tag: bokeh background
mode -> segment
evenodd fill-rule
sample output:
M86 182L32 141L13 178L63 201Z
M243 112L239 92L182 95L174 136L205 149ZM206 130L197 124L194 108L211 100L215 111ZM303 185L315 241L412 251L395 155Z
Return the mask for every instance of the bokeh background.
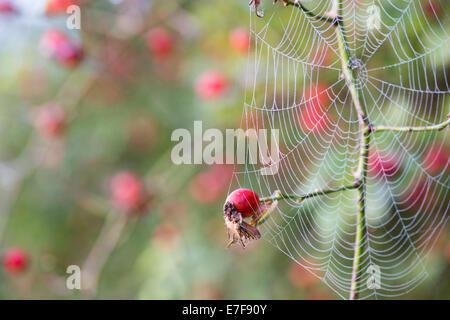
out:
M236 246L226 251L226 231L223 225L222 207L232 179L233 167L224 165L173 165L169 155L174 144L170 139L173 129L181 128L192 130L193 120L203 120L204 128L238 128L241 122L248 50L252 50L248 37L249 8L246 0L220 1L94 0L76 1L81 7L81 30L68 30L66 7L75 1L0 0L0 247L3 263L0 272L0 298L74 299L85 298L166 299L332 299L337 298L326 286L265 241L257 241L244 250ZM448 231L443 231L429 256L430 278L405 297L431 299L450 298L450 245ZM76 264L82 268L83 290L67 290L66 285L66 267ZM448 166L448 148L432 155L440 159L438 171ZM448 13L443 3L435 2L448 26Z

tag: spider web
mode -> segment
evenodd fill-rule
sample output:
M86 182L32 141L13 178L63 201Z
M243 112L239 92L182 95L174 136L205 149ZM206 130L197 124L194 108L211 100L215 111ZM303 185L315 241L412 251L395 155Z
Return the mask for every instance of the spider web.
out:
M260 19L250 14L252 49L249 54L242 128L278 129L280 137L279 173L272 175L260 175L261 165L247 164L234 173L234 184L252 188L261 196L270 196L275 190L300 196L318 189L347 185L354 180L352 172L357 170L360 145L359 123L345 81L341 76L342 70L334 27L328 23L308 16L296 7L285 7L263 2L265 17ZM429 147L443 149L448 142L446 129L439 132L414 133L389 131L372 134L371 140L366 193L366 223L368 230L362 241L361 272L358 289L359 298L394 297L408 293L429 277L426 267L427 257L448 221L449 201L448 162L436 172L423 159ZM425 8L428 3L417 1L348 1L343 1L344 32L352 66L357 68L356 84L369 119L374 125L403 126L431 125L444 122L449 111L448 93L449 51L448 15ZM307 199L299 203L292 200L283 200L260 228L263 238L320 279L339 296L348 298L350 290L356 226L357 190L348 190ZM331 1L306 1L302 4L314 13L322 15L331 9ZM371 266L379 267L380 286L367 285L373 278ZM368 25L375 9L381 18L377 27Z

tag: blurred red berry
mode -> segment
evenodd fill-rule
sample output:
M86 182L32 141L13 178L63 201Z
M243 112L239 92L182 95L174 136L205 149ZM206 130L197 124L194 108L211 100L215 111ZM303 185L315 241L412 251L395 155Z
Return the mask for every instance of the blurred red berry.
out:
M45 54L55 59L62 65L65 67L70 68L74 67L79 64L83 57L83 51L80 45L70 40L66 34L61 31L57 29L51 28L46 31L42 36L41 41L41 47Z
M229 40L231 48L237 52L243 54L247 53L250 45L248 31L242 28L237 28L230 32L229 36Z
M221 72L217 71L207 71L199 76L196 81L195 87L196 95L202 99L207 100L216 98L222 95L227 88L228 82L225 76Z
M378 150L375 151L371 149L369 154L368 163L369 174L376 175L384 175L391 176L397 173L400 168L400 164L398 160L391 155L387 155Z
M121 172L114 176L111 182L111 187L112 199L115 205L118 209L128 213L143 212L147 208L148 200L148 196L144 185L140 179L133 173L128 171L124 171L126 172Z
M450 153L448 151L445 147L431 146L426 151L423 158L423 166L428 173L434 174L438 174L445 170L448 170L448 165L450 157Z
M316 132L324 130L328 124L329 120L326 114L326 109L329 98L326 91L327 87L323 84L319 83L318 85L312 85L306 88L304 97L300 106L302 110L299 117L299 121L302 128L306 131L311 131Z
M433 18L439 17L442 15L443 9L442 11L442 7L439 2L440 1L434 0L424 0L423 6L424 8L425 13L428 17Z
M51 103L41 106L37 111L35 117L34 122L36 129L42 137L47 138L54 138L62 136L64 134L66 127L66 115L64 110L57 104Z
M72 5L79 5L78 1L74 0L48 0L47 3L46 10L46 14L50 15L57 14L66 13L68 7Z
M233 205L236 210L242 215L242 218L246 218L258 213L260 206L259 198L257 194L253 190L242 188L235 190L229 194L227 198L225 203Z
M12 5L10 1L6 0L0 0L0 15L1 13L10 14L17 13L17 12L16 8Z
M160 27L149 30L146 36L147 46L149 51L157 58L165 58L169 56L173 52L174 46L174 40L172 35L166 29Z
M226 190L229 182L231 178L233 170L232 166L226 165L214 165L208 169L197 174L192 180L189 187L190 194L192 198L196 201L201 204L208 205L215 203L219 198Z
M5 251L3 258L3 263L4 269L8 272L12 274L16 274L24 272L27 268L29 264L29 257L26 251L20 248L10 248Z

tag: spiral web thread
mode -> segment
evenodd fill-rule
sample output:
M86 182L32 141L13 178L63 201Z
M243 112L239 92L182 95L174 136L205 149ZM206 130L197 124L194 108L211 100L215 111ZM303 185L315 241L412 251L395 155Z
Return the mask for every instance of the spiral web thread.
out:
M306 15L297 7L265 4L265 18L258 18L250 14L252 48L249 55L242 129L280 129L280 157L278 175L260 175L260 165L247 164L234 174L234 184L251 188L262 196L270 196L275 190L300 196L314 190L345 185L353 181L352 171L357 170L360 145L359 123L350 94L341 75L342 69L336 36L331 24ZM357 294L361 299L400 296L413 290L427 278L426 259L448 221L449 198L448 163L436 174L423 159L429 147L445 148L448 130L437 132L414 133L388 131L372 134L367 181L366 208L366 223L368 231L362 241L361 272ZM373 125L402 126L432 125L443 122L449 112L448 55L449 46L448 17L444 11L441 15L425 12L425 3L417 1L348 1L343 1L343 20L351 64L357 69L356 84L369 119ZM354 189L310 198L299 203L284 199L260 228L265 239L322 281L342 298L349 298L356 227L357 193ZM330 1L310 1L302 1L311 12L322 15L331 9ZM375 5L380 13L379 28L371 28L368 23ZM366 284L374 280L370 265L379 267L379 286ZM319 96L323 108L311 108Z

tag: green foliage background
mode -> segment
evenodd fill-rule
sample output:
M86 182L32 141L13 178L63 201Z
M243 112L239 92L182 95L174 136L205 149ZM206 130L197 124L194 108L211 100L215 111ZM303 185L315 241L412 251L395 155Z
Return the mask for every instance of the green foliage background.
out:
M127 223L118 243L106 262L99 279L98 298L155 299L290 299L337 298L322 283L311 280L286 256L263 240L255 243L245 250L236 247L225 251L226 233L223 223L222 207L231 177L226 169L221 169L228 175L211 201L204 203L194 195L208 191L209 186L199 181L198 174L210 170L206 165L174 166L170 160L172 130L179 128L192 129L193 120L203 120L204 126L212 128L233 128L238 127L242 113L247 56L232 50L228 40L229 33L237 27L248 28L249 13L247 0L226 1L146 1L139 19L126 20L127 10L125 5L114 5L111 0L82 1L82 31L70 31L71 37L82 39L86 55L81 65L70 71L41 55L38 48L39 39L44 30L52 25L64 29L66 16L50 17L42 15L26 21L8 21L1 17L0 34L0 163L24 176L11 190L8 184L2 186L0 214L5 224L4 230L0 230L0 250L17 246L24 248L31 257L31 267L24 274L15 276L0 271L0 298L76 299L83 298L83 291L70 291L65 288L66 267L73 264L82 266L98 236L105 220L121 214L111 209L107 182L116 172L126 169L135 171L143 178L154 196L147 214ZM430 278L406 298L450 298L448 232L444 232L429 259ZM59 101L69 112L71 120L63 141L53 144L40 138L30 123L29 114L33 107L51 100ZM175 41L175 56L166 64L156 63L146 48L145 34L148 29L162 25L173 34ZM195 80L203 72L210 69L221 70L229 78L229 88L222 98L204 102L195 95ZM46 149L44 161L36 166L35 151ZM135 31L124 32L123 23L131 30L135 27ZM3 181L9 171L2 170Z

